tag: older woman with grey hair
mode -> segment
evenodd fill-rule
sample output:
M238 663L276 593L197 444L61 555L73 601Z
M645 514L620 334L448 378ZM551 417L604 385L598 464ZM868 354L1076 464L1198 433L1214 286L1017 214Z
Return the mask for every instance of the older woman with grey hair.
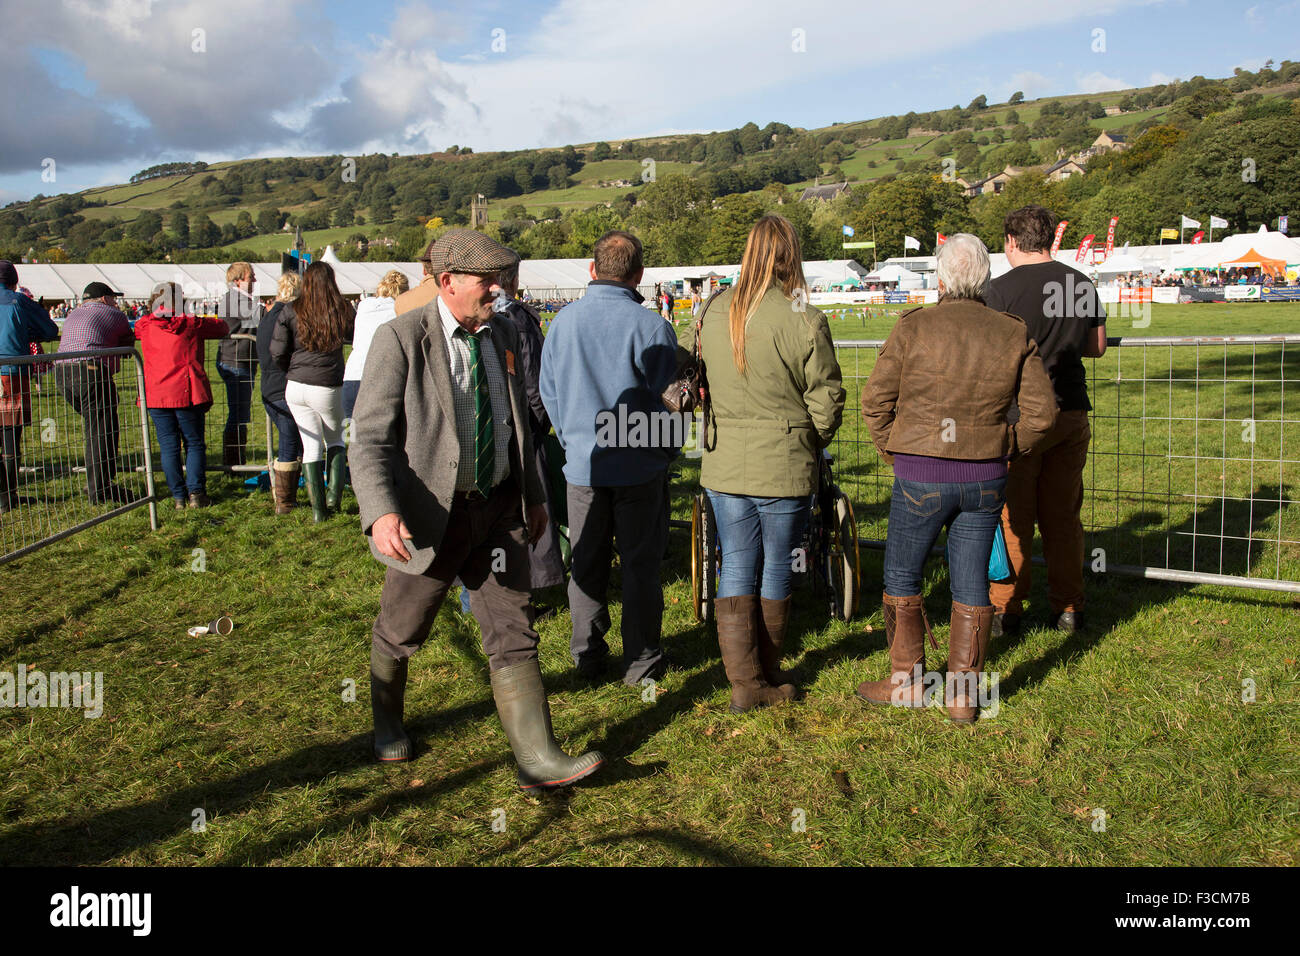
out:
M987 308L983 301L990 278L989 252L973 234L956 234L939 249L937 269L940 297L937 305L903 312L880 353L862 395L863 413L880 456L892 464L895 474L885 554L883 607L891 675L859 685L857 695L872 703L921 708L925 682L924 639L930 630L922 600L923 565L941 530L947 528L952 604L945 700L951 720L971 724L978 716L977 686L988 644L994 609L988 599L987 565L1003 504L1008 460L1031 450L1053 428L1057 403L1036 346L1021 319ZM1019 416L1007 416L1013 406L1019 406Z

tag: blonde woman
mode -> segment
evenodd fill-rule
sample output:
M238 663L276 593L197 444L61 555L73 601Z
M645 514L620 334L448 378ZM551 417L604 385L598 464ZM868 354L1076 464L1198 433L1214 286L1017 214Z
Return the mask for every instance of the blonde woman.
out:
M273 422L279 435L278 456L272 463L272 485L276 514L286 514L295 506L299 479L302 444L297 425L285 399L286 378L284 372L271 357L271 344L276 324L285 304L298 298L301 292L301 276L295 272L283 273L278 282L276 299L270 310L264 312L257 328L257 350L261 373L261 391L263 404L269 419Z
M344 419L350 419L354 409L371 340L379 327L396 316L395 301L398 296L408 291L410 287L408 278L401 271L393 269L385 274L378 285L375 296L364 299L357 306L352 350L345 366L342 397Z
M716 613L720 650L731 688L732 713L795 698L797 690L778 669L791 603L791 553L799 541L817 479L817 455L831 440L840 424L846 398L827 320L820 311L807 305L807 287L797 233L786 218L767 214L755 224L746 242L738 282L709 301L702 314L701 347L716 426L713 445L703 451L701 481L712 506L723 558Z

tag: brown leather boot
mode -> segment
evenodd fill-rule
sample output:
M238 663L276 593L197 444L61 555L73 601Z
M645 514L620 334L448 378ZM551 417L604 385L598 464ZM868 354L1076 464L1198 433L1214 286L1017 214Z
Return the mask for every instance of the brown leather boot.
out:
M298 461L286 462L277 460L273 462L272 475L272 486L275 504L275 513L281 515L290 513L295 506L300 472L300 467Z
M780 667L782 648L787 630L792 597L779 600L760 598L760 614L757 621L759 658L764 679L770 685L779 687L784 684L796 684L796 677L793 673L782 671Z
M795 699L797 692L793 685L771 686L764 680L758 651L758 596L752 594L715 599L714 605L721 656L728 679L732 684L730 713L742 713L751 709Z
M950 641L945 692L945 702L950 720L959 723L974 723L979 717L978 692L979 680L988 646L995 609L992 605L979 607L952 602Z
M923 706L924 646L925 636L929 636L932 647L937 646L924 611L922 595L899 597L883 594L883 607L887 643L890 653L890 675L886 679L861 683L857 689L857 695L868 702L918 708Z

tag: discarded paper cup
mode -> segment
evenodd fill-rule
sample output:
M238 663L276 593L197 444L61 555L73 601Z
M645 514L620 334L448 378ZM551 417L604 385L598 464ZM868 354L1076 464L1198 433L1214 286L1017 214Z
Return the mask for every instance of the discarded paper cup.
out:
M221 616L208 624L189 627L187 632L190 637L195 637L208 634L213 634L224 636L231 634L234 627L232 618L228 616Z

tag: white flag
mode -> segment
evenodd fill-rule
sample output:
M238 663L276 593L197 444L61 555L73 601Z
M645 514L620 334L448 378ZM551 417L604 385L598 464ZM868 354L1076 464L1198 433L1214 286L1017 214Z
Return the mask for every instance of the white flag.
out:
M1210 220L1210 228L1214 229L1217 228L1228 228L1229 224L1227 220L1211 215Z
M1184 215L1181 218L1181 229L1197 229L1201 227L1201 223Z
M913 249L920 251L921 247L919 240L909 235L905 235L904 240L904 250Z

